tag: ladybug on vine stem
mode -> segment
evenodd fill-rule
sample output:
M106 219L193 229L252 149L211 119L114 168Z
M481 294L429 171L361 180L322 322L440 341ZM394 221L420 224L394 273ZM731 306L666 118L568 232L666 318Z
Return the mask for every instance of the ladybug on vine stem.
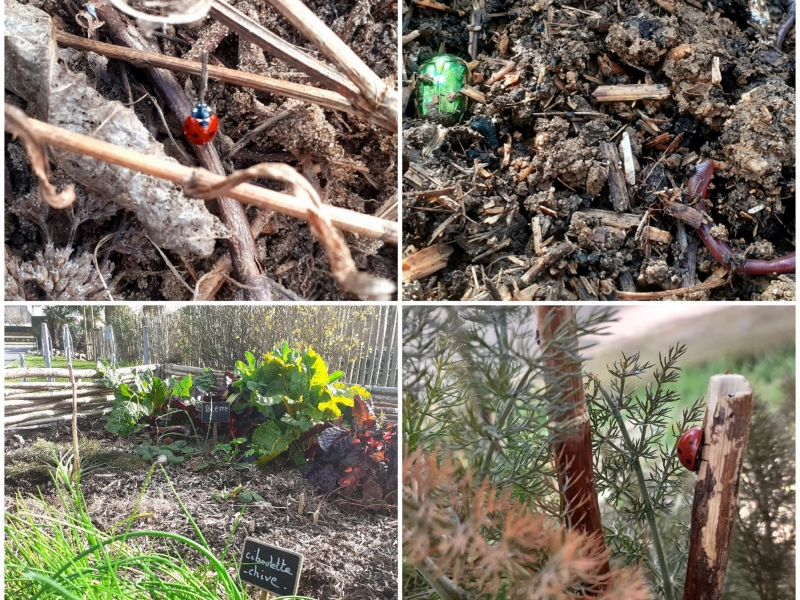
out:
M703 428L698 426L687 430L679 439L676 452L679 460L684 467L690 471L698 471L700 461L698 456L703 440Z
M190 114L184 121L184 136L195 145L203 145L209 143L215 136L218 130L218 118L215 112L211 110L204 100L208 77L207 66L208 56L207 52L203 52L201 58L202 67L201 74L198 101L194 106Z
M215 112L210 109L205 103L198 103L193 108L190 116L185 119L184 126L184 135L193 143L197 145L202 145L210 142L216 135L218 128L218 118Z

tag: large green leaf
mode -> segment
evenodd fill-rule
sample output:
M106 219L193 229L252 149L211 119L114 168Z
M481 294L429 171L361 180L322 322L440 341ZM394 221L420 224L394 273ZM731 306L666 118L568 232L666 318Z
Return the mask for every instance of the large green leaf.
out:
M134 396L133 392L128 385L123 383L118 386L115 390L114 394L115 398L115 402L124 402L129 400Z
M167 391L165 383L159 378L153 376L152 383L152 387L150 393L142 399L142 404L146 406L150 411L154 411L160 409L166 401L167 395Z
M287 450L294 438L290 435L284 433L278 423L273 420L260 424L253 434L253 444L258 445L267 456L276 456Z
M189 397L191 393L192 383L192 375L187 375L176 384L172 390L171 395L185 398Z

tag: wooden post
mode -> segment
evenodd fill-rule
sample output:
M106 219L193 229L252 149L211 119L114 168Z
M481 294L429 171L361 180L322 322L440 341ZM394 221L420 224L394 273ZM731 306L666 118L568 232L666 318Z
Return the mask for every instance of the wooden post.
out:
M72 357L71 336L67 325L63 325L63 332L64 350L68 368L72 395L72 419L71 424L72 430L73 452L72 479L73 483L77 485L80 480L80 462L78 432L77 424L78 410L77 386L72 363Z
M546 385L560 396L553 403L570 409L554 411L552 418L563 431L556 434L552 443L552 450L558 474L564 485L565 512L568 526L597 537L598 551L606 551L598 500L593 477L593 461L589 417L585 399L581 362L574 358L578 351L577 338L570 348L559 348L554 344L556 335L564 331L564 326L575 322L574 308L570 306L537 306L536 311L541 345L550 375L546 377ZM602 574L610 571L607 557L605 564L597 573ZM557 342L562 345L565 340L561 339Z
M753 403L752 388L743 376L732 374L712 376L709 382L706 412L703 428L704 434L700 455L701 460L695 491L691 523L691 539L683 600L717 600L721 597L729 555L736 514L736 503L740 478L748 436Z

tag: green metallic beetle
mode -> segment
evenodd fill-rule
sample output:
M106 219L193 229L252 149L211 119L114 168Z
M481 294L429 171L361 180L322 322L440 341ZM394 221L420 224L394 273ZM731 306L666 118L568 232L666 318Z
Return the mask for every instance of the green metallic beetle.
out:
M467 98L457 93L463 86L469 83L470 75L467 63L456 56L445 54L434 57L421 67L419 73L420 78L417 91L417 103L419 116L447 125L454 124L461 118L466 107Z

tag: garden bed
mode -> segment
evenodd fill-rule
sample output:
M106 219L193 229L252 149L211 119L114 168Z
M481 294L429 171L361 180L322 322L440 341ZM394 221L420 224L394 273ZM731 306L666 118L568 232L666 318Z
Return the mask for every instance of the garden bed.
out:
M272 462L264 471L251 464L241 471L228 466L199 471L192 469L200 461L189 456L183 464L165 466L170 482L199 527L214 554L221 559L243 501L233 491L257 493L264 500L248 505L231 543L231 553L237 556L247 536L306 555L298 589L300 594L320 599L372 600L397 598L397 525L396 492L376 504L349 497L337 492L321 496L302 476L300 470ZM93 523L101 530L105 530L131 516L148 473L149 465L134 453L144 439L140 435L125 439L106 432L100 420L80 418L83 461L105 465L84 473L81 485ZM71 448L70 423L58 423L9 433L6 437L5 511L14 512L16 493L37 495L40 488L47 504L57 505L59 501L47 470L42 464L50 459L49 444L57 444L59 453ZM142 516L133 520L132 531L161 530L196 538L160 469L156 468L136 512ZM301 494L305 495L304 514L297 514ZM318 522L314 525L314 514L321 502ZM30 501L29 506L33 511L37 502ZM149 538L142 538L141 544L150 543Z
M772 259L795 250L795 35L790 32L781 50L775 47L777 29L786 18L783 2L773 1L756 17L746 2L703 4L693 1L613 2L596 0L582 3L542 0L532 3L486 1L482 20L470 2L412 2L404 18L404 98L409 98L403 121L404 220L404 297L409 300L601 300L676 297L695 300L793 300L795 293L794 275L732 275L709 254L692 225L682 222L676 203L691 203L684 189L697 164L711 158L717 166L709 196L714 235L734 248L736 265L747 259ZM418 118L418 69L442 51L470 62L474 98L457 124ZM639 85L661 86L662 98L608 102L599 99L598 87ZM625 180L623 138L630 139L631 180Z

